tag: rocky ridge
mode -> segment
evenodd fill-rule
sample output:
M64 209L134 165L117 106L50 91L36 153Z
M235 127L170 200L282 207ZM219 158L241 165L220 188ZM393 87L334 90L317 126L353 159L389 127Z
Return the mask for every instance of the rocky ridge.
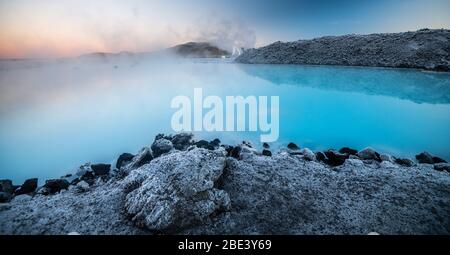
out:
M442 29L422 29L413 32L372 34L366 35L356 35L330 36L322 37L309 40L300 40L292 42L276 42L267 46L256 49L249 49L235 59L236 62L250 64L291 64L314 65L333 65L356 66L383 67L406 68L413 68L437 71L450 71L450 30Z

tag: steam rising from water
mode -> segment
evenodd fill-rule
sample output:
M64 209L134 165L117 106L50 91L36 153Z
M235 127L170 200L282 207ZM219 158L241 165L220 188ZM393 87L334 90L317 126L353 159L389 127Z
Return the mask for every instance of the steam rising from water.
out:
M172 30L172 33L179 38L180 41L185 40L201 42L208 42L222 49L236 53L241 51L241 48L255 48L256 38L255 32L251 29L241 20L237 19L233 20L221 18L210 17L205 19L199 19L194 26L188 27L184 33L178 33Z

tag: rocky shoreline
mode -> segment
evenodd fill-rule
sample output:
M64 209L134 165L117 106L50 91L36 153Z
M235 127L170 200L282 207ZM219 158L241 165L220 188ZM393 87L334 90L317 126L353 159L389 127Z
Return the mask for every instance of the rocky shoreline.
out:
M422 29L417 31L412 32L359 35L329 36L307 40L300 40L292 42L276 42L267 46L256 49L249 49L234 60L239 63L254 64L287 64L320 65L364 66L373 67L415 68L419 69L450 72L450 30L444 29Z
M315 152L292 143L277 152L272 152L268 143L259 149L244 141L237 146L224 145L217 139L210 141L194 141L192 134L181 133L172 136L158 135L150 147L145 147L135 155L128 153L121 154L115 165L88 163L79 167L78 172L56 179L48 180L39 188L37 179L29 179L19 186L14 186L10 180L0 180L0 234L66 234L70 233L89 234L366 234L372 232L383 234L450 234L450 165L444 160L425 152L418 154L415 161L379 153L370 148L359 151L348 148Z

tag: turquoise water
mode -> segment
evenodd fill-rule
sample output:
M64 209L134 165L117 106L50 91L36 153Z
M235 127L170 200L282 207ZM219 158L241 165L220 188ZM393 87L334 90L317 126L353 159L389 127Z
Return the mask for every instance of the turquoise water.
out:
M370 146L381 152L410 157L423 150L450 160L450 74L403 70L371 68L296 66L262 65L243 65L217 61L178 61L158 63L147 62L95 63L70 62L58 63L46 63L39 66L25 67L3 63L0 69L0 179L7 178L20 182L27 178L38 177L41 181L66 174L85 162L112 162L123 152L135 153L142 147L151 143L156 133L173 133L169 121L176 110L169 107L172 98L178 95L193 96L193 88L203 88L203 95L232 96L280 96L280 135L278 141L271 145L276 148L291 142L317 150L347 146L359 149ZM259 132L196 132L196 137L208 139L218 137L225 143L236 143L244 139L253 141L259 147Z

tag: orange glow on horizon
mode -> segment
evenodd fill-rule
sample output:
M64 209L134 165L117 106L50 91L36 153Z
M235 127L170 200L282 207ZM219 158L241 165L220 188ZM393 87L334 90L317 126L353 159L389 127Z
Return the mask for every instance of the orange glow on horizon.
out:
M422 28L450 28L450 19L448 13L450 5L446 0L427 1L421 0L414 4L406 3L380 5L380 9L375 9L370 5L357 5L355 10L365 11L369 15L366 21L347 8L341 13L329 12L323 8L314 9L310 12L301 8L285 17L268 9L268 13L263 16L253 12L253 5L241 6L240 1L229 0L221 1L185 1L107 0L103 1L79 0L0 0L0 58L48 58L73 57L94 52L145 52L157 50L190 41L207 41L215 43L220 47L230 50L240 42L247 48L264 46L276 41L291 41L301 39L309 39L326 35L384 33L412 31ZM281 2L279 7L287 8ZM381 11L386 17L378 15ZM346 17L340 23L341 16ZM325 10L327 15L321 15Z

